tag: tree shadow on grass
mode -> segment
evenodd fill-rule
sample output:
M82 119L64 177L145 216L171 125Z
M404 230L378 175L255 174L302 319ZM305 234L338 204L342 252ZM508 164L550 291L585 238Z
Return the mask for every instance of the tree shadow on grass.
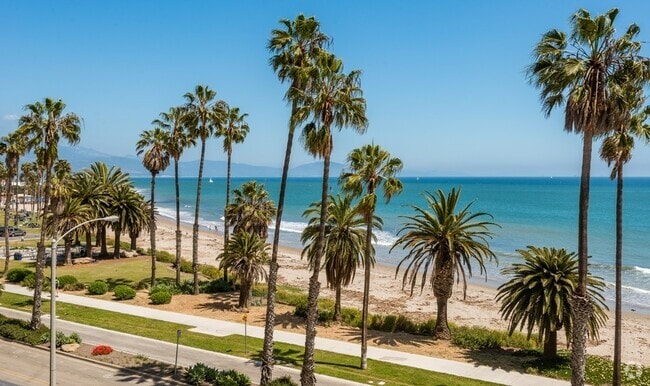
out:
M215 310L228 311L237 308L238 304L238 294L233 292L223 293L211 294L209 297L210 301L202 303L196 305L196 307L200 309L211 310Z
M528 361L539 358L539 354L530 350L525 351L521 350L506 348L501 348L499 349L467 350L463 353L463 357L469 362L477 366L487 366L493 369L501 369L506 371L525 372L523 364Z
M163 368L159 365L150 364L140 366L120 368L116 373L117 381L121 383L136 384L147 383L151 383L162 386L181 385L185 384L182 369L178 370L177 375L173 376L173 366L167 364L167 367Z
M400 332L395 333L391 332L385 332L374 330L368 330L368 340L378 346L389 346L394 347L402 345L408 345L414 347L420 347L426 344L433 344L433 338L424 336L421 336ZM346 327L343 333L347 340L357 343L361 343L361 330L353 327Z

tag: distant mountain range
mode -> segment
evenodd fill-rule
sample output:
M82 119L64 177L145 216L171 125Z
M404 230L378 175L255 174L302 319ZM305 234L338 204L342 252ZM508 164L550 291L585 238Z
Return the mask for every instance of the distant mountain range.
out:
M150 173L143 167L140 159L136 157L128 157L111 155L87 148L60 146L59 151L59 158L69 160L73 171L79 171L98 161L103 162L110 166L117 166L133 177L149 177ZM282 177L282 168L260 166L238 163L232 163L232 173L233 177ZM289 177L322 177L322 161L292 167L289 172ZM227 163L222 161L205 160L203 176L217 178L226 176ZM179 162L179 173L181 177L195 177L198 173L199 160ZM330 166L330 176L338 176L341 172L344 165L332 162ZM160 176L173 176L173 166L172 165ZM33 156L26 156L25 160L33 161Z

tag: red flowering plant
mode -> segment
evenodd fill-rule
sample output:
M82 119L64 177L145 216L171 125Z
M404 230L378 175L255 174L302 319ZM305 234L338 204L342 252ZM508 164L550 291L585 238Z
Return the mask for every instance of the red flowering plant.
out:
M94 347L92 351L92 355L96 356L97 355L106 355L110 354L113 350L110 346L106 345L99 345L95 347Z

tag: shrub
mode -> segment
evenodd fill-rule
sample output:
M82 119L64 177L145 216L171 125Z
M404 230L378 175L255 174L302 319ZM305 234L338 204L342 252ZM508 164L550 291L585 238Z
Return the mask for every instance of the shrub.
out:
M71 275L63 275L58 277L59 288L64 288L68 285L74 285L78 283L78 282L77 278Z
M205 293L216 293L231 292L235 286L232 281L226 281L222 278L218 278L220 279L213 280L209 282L201 283L200 286L200 292Z
M251 386L251 380L247 375L231 369L229 370L219 371L215 380L213 384L216 386Z
M78 282L77 283L71 284L67 284L61 288L65 291L78 291L85 290L86 288L85 284Z
M291 378L290 376L286 375L279 378L277 378L273 380L269 383L269 386L298 386L298 383L294 382Z
M21 280L21 285L28 288L33 289L35 286L35 273L31 272ZM45 286L45 281L44 284Z
M201 273L207 277L211 279L215 279L219 278L223 276L222 271L218 268L214 266L210 265L201 264L198 268Z
M171 282L166 282L158 281L155 287L151 288L150 291L150 295L151 295L157 292L167 292L170 294L175 295L181 293L180 289L175 283Z
M122 284L118 285L114 288L114 297L118 300L124 300L133 299L136 295L136 291L131 287L127 285Z
M30 330L28 321L22 321L20 320L7 318L3 316L0 320L0 336L13 340L21 341L31 345L38 345L49 341L49 330L43 326L36 330Z
M81 344L82 340L78 333L73 333L69 336L66 336L63 332L59 331L56 334L56 347L61 347L62 345L74 343ZM49 342L49 335L47 339Z
M108 355L113 352L113 348L107 345L99 345L94 347L92 351L92 355L96 356L99 355Z
M172 294L166 291L162 290L158 291L150 294L150 298L152 303L156 305L164 304L168 304L170 303L172 298Z
M202 363L196 363L195 365L191 366L186 370L185 375L185 379L189 385L199 385L203 384L206 380L206 372L209 367Z
M184 259L181 259L180 268L181 268L181 272L188 273L193 273L192 262Z
M92 283L88 286L88 293L91 295L102 295L108 292L108 287L107 283L98 280Z
M24 279L24 278L33 273L31 270L24 268L12 268L7 272L7 276L6 278L8 282L17 283L21 283Z
M343 324L359 328L361 327L362 315L360 310L355 308L342 307L341 314Z
M175 255L173 255L170 253L166 251L156 251L156 260L161 262L168 263L174 263L176 259ZM150 249L148 252L150 253Z

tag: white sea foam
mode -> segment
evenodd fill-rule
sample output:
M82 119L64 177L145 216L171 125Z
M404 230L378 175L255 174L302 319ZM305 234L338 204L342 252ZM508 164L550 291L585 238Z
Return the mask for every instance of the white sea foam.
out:
M382 231L373 231L373 233L376 237L377 240L376 240L375 244L381 246L392 246L397 239L397 237L393 234L388 232Z
M622 288L633 292L641 294L650 295L650 290L643 289L635 287L622 285Z
M650 275L650 268L646 268L637 266L634 266L633 268L638 271L644 274L649 275Z

